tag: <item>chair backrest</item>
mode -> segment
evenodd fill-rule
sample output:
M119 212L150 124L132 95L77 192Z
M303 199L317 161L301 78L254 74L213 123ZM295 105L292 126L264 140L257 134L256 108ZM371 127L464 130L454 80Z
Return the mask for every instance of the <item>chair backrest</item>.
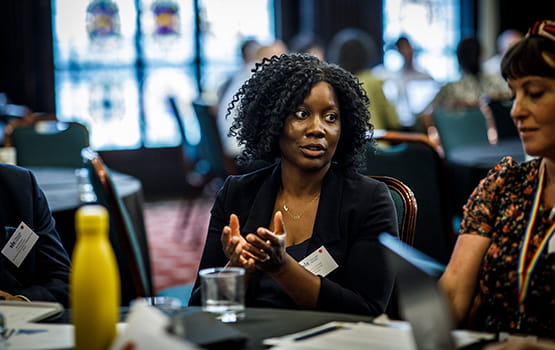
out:
M181 138L181 145L186 155L187 159L192 161L196 161L198 157L198 151L196 145L191 144L188 139L186 133L186 129L182 114L177 100L175 96L167 96L167 102L175 119Z
M461 145L476 144L489 144L488 131L488 127L484 116L479 107L471 107L456 109L435 109L432 113L433 122L439 135L440 142L446 157L448 159L452 150Z
M130 301L138 297L153 296L153 290L148 250L141 249L140 240L137 235L126 208L117 192L108 170L101 158L96 152L89 148L85 148L81 153L89 171L90 177L99 204L103 205L108 209L110 216L110 240L114 250L119 267L121 286L121 299L122 305L128 305Z
M504 139L514 139L519 138L519 132L511 117L510 113L512 106L512 101L508 99L495 99L483 98L480 106L482 111L486 117L491 119L496 132L497 139L501 140Z
M395 178L387 176L369 176L377 180L385 183L388 187L396 208L398 222L399 224L399 238L404 242L410 245L413 245L417 214L418 211L416 199L411 189L406 184Z
M16 160L18 165L26 167L39 166L69 167L78 168L83 166L83 161L81 157L81 150L89 145L89 134L87 128L82 124L75 122L61 122L50 120L42 120L30 125L18 126L14 127L9 136L9 140L16 150Z
M441 157L436 148L425 134L392 131L380 132L376 131L374 135L375 139L384 143L383 147L369 147L367 153L367 166L361 172L367 175L391 176L407 184L414 193L419 205L416 222L414 242L413 246L445 264L450 257L454 240L453 225L453 203L449 185L445 160Z
M208 166L208 172L216 176L223 177L227 176L226 162L215 116L210 110L209 105L198 99L191 103L197 117L201 133L201 139L199 145L199 155L201 159L207 162Z

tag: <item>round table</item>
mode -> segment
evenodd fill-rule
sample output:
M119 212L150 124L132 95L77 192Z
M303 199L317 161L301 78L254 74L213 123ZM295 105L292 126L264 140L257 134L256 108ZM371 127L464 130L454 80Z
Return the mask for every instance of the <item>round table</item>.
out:
M45 194L49 204L50 208L53 213L61 211L75 209L84 203L80 202L77 177L74 168L36 167L28 168L33 172L38 182ZM137 179L129 175L111 171L110 174L119 194L124 200L141 192L142 190L141 182Z
M74 168L51 167L28 167L34 174L40 187L43 191L46 197L56 223L56 227L61 237L62 242L68 253L71 256L75 242L75 220L74 222L75 211L84 203L80 201L76 171ZM121 197L130 217L142 248L144 256L148 256L148 249L146 231L144 222L142 186L140 180L132 176L113 171L110 171L110 176L113 181L119 196Z

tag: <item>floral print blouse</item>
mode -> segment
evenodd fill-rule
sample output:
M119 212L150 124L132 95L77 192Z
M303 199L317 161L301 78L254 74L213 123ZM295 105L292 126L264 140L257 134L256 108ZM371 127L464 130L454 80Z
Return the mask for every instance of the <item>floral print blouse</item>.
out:
M518 277L518 261L524 236L538 183L541 160L537 159L519 165L509 157L505 158L493 168L473 192L464 208L464 218L461 224L461 234L471 234L483 236L491 239L491 243L484 257L479 275L479 288L477 296L481 301L479 314L484 315L484 330L494 332L527 333L555 339L555 252L549 253L549 247L545 247L532 273L528 294L524 301L525 313L520 319L519 326ZM529 262L532 255L553 223L549 218L550 208L545 208L540 204L533 229L526 262Z

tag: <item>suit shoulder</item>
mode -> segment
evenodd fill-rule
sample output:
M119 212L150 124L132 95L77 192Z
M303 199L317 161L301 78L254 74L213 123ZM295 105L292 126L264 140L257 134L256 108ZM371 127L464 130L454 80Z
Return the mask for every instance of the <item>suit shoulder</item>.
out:
M5 164L0 164L0 177L4 183L10 183L14 181L19 182L23 181L23 180L32 178L30 169L28 169L13 165Z

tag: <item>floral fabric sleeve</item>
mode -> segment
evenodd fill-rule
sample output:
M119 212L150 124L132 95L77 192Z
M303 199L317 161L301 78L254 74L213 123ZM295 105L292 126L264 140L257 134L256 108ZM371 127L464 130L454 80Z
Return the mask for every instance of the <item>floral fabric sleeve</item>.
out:
M472 193L463 209L463 219L461 223L460 234L475 234L493 239L495 234L494 226L499 219L501 210L502 194L510 186L517 185L512 183L515 178L515 171L519 165L509 157L504 157L503 160L490 170L485 178L481 180L479 184Z

